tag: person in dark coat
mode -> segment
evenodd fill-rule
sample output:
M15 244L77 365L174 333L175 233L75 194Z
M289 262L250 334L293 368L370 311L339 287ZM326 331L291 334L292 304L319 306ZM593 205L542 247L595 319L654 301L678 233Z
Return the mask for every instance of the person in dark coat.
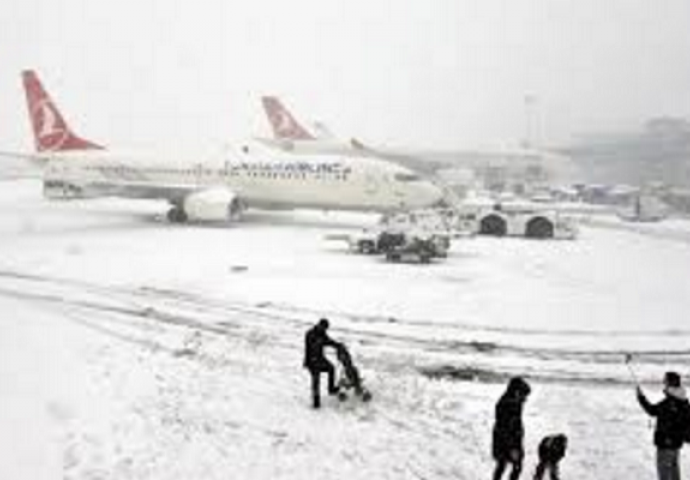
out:
M539 462L535 471L534 480L542 480L547 471L550 475L550 480L559 480L559 462L565 455L567 447L567 437L562 434L558 434L544 437L540 443L538 449Z
M326 358L324 351L326 347L338 348L340 344L329 337L327 331L329 327L329 323L327 319L323 318L314 326L308 330L305 336L305 352L303 365L309 372L311 376L311 385L313 408L320 408L320 377L321 373L326 373L328 377L328 391L331 395L336 394L338 390L336 386L334 365Z
M683 444L685 423L689 406L684 388L681 385L680 375L675 372L667 372L664 377L664 391L665 398L655 405L649 402L639 386L637 388L637 398L640 405L647 414L656 418L656 426L654 434L654 443L657 449L656 459L658 480L680 480L679 452Z
M523 406L530 393L531 389L527 382L520 377L515 377L510 380L506 390L497 403L495 410L495 423L493 429L492 451L496 464L493 476L493 480L500 480L509 463L512 467L510 480L517 480L521 474L524 455L523 439L524 435L524 428L522 418Z

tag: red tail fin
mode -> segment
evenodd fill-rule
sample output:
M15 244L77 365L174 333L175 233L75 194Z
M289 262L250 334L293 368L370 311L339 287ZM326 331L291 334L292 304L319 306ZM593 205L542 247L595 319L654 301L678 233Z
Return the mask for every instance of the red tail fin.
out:
M36 149L40 152L47 151L101 149L104 147L78 137L70 128L54 102L45 90L34 71L24 71L22 75L29 113L34 135Z
M275 138L282 140L313 140L316 138L297 122L290 112L288 111L277 97L268 96L262 98L263 106L273 130Z

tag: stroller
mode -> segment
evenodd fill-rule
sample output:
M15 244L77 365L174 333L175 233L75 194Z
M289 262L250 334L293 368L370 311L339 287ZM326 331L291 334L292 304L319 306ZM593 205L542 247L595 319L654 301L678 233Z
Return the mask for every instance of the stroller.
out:
M338 400L345 401L348 397L348 391L352 390L356 396L360 397L362 401L367 402L372 399L372 395L370 391L366 389L363 385L362 379L357 368L353 364L351 355L344 344L339 344L336 348L336 355L341 367L340 378L338 382Z

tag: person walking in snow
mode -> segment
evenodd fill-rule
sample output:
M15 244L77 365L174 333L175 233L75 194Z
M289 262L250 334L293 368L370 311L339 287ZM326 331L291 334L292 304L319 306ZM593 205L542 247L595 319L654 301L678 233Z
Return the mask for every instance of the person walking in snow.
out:
M667 372L664 377L664 392L665 398L658 403L654 404L647 399L639 385L637 387L637 398L640 405L647 414L656 418L656 425L654 435L654 443L657 449L656 460L658 480L680 480L679 453L684 440L684 430L690 408L685 390L681 385L680 375L675 372Z
M539 462L534 475L533 480L543 480L544 474L548 472L550 476L550 480L559 480L559 462L565 455L567 447L567 437L563 434L545 436L540 443L538 449Z
M329 326L329 321L323 317L319 322L307 331L305 337L305 346L303 366L309 371L311 378L312 406L317 409L320 408L320 379L321 373L326 373L328 377L328 391L331 395L336 394L338 390L336 386L335 371L333 364L326 357L324 351L326 347L338 348L340 344L331 339L327 333Z
M524 449L523 445L524 431L522 416L524 404L531 391L529 384L522 377L515 377L510 379L506 390L497 403L495 409L495 420L493 431L492 451L496 464L492 480L500 480L509 463L512 467L509 480L517 480L521 474L524 455Z

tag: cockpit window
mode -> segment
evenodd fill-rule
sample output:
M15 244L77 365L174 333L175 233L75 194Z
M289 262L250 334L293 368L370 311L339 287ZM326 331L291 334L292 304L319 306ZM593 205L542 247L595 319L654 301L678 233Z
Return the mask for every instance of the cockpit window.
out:
M411 182L420 181L421 179L418 175L405 173L396 173L394 177L396 181L405 182Z

